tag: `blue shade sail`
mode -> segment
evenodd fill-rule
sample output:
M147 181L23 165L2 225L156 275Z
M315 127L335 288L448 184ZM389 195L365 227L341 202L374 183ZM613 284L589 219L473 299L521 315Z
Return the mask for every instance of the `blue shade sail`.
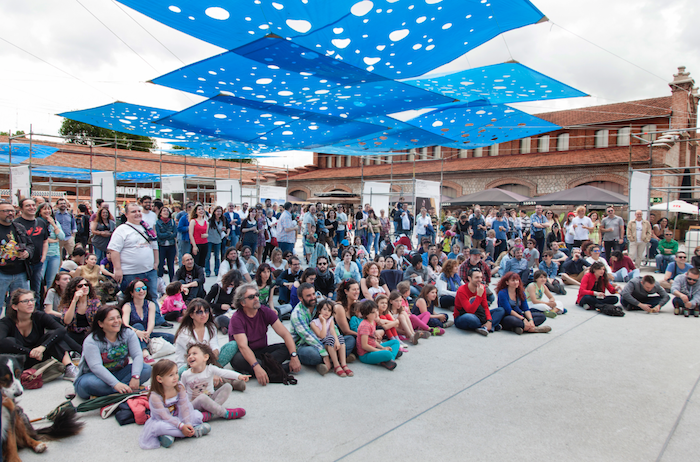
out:
M405 122L435 135L443 136L442 141L434 144L462 149L469 149L501 143L557 130L562 127L505 105L476 106L472 107L468 104L457 104L427 113Z
M321 115L280 106L241 99L225 95L220 95L158 121L159 124L170 126L176 129L195 132L216 137L251 143L258 143L291 149L308 148L329 144L383 130L383 127L367 123Z
M451 103L455 99L403 83L383 78L335 59L321 55L287 41L272 37L266 37L244 47L209 58L154 79L153 83L211 98L224 91L240 98L280 105L337 117L354 118L371 116ZM237 53L245 53L246 58Z
M420 0L414 1L378 0L119 0L124 4L156 20L187 34L230 50L247 44L271 33L323 54L335 57L355 66L392 79L418 76L449 62L504 32L539 22L545 17L531 2L524 0Z
M531 69L519 63L503 63L444 75L428 76L415 79L404 80L405 83L466 102L474 102L483 101L483 104L501 104L587 96L582 92Z
M29 159L30 151L30 147L29 143L13 141L11 145L12 151L12 162L13 164L22 162ZM44 159L59 150L59 148L37 144L33 143L31 147L31 155L33 159ZM10 159L10 142L0 142L0 162L9 163Z
M175 111L136 105L120 102L84 110L63 113L58 115L69 119L124 133L131 133L135 135L184 141L188 140L201 141L209 138L196 133L184 130L178 130L155 123L160 119L175 113Z
M91 179L90 170L88 169L59 166L50 166L42 165L31 169L31 175L39 177L62 178L75 180L90 181ZM93 170L92 172L97 172L97 170Z

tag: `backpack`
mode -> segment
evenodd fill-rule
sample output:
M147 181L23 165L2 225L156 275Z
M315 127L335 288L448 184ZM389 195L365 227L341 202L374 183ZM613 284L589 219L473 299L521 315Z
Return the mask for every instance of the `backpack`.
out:
M605 315L617 317L623 317L625 314L621 307L615 305L607 304L603 304L598 309L600 313Z
M268 353L264 353L262 356L262 361L260 364L268 375L271 383L282 383L285 385L297 385L297 380L291 375L287 374L280 363Z
M77 234L79 236L84 236L88 234L88 232L85 226L85 219L88 218L84 215L80 215L76 220Z

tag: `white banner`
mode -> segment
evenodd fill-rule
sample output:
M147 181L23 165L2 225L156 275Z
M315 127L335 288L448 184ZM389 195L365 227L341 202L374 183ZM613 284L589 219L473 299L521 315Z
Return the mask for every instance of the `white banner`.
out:
M421 208L425 207L429 215L435 215L440 218L441 194L441 183L439 182L420 180L415 180L414 183L415 208L413 214L417 217L420 213Z
M28 165L23 165L16 167L11 167L10 171L12 188L11 195L11 200L14 205L18 205L19 198L26 198L31 196L31 190L30 171Z
M221 180L216 179L217 199L217 204L225 208L230 201L235 205L239 205L241 202L240 198L241 194L240 184L238 180L229 180L231 179Z
M97 210L96 199L101 198L104 202L108 203L109 209L113 215L116 213L116 193L114 172L104 171L106 172L92 172L91 183L92 181L91 194L92 204L93 210Z
M260 202L264 203L266 199L270 199L273 204L277 204L283 206L286 201L287 195L287 191L285 187L281 187L265 185L260 185Z
M162 194L185 193L185 185L184 176L163 176L161 183Z
M648 219L648 212L650 205L650 174L642 172L633 171L631 176L629 195L629 220L633 220L636 210L642 210L645 219Z
M374 182L365 182L363 187L362 202L361 206L364 208L364 204L369 203L371 207L374 211L377 217L381 216L379 211L384 210L387 216L391 211L389 206L390 198L390 183Z

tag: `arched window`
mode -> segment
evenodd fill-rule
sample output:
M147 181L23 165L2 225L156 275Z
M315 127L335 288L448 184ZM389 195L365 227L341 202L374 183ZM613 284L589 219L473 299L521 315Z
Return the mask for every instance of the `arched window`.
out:
M617 139L617 145L620 146L629 146L630 144L631 132L631 128L629 127L624 127L618 130Z
M569 149L569 133L562 133L558 135L557 140L557 150L560 151L568 151Z
M505 184L497 186L498 189L506 190L525 196L530 197L531 191L530 193L530 188L524 185L510 183L512 184Z
M657 128L655 124L650 124L641 127L642 134L642 138L643 138L647 141L652 141L656 140L657 136L658 135L654 133L650 133L646 134L644 133L650 132L654 132L658 129Z
M441 190L441 194L450 198L455 198L460 196L459 192L455 189L451 187L447 186L442 186Z
M302 201L306 200L308 196L306 192L301 190L294 190L289 193L289 195L293 196Z
M599 130L595 132L595 147L598 148L604 148L608 147L609 131L609 130L605 129L607 130Z
M545 152L549 152L550 148L550 136L548 135L544 135L539 137L538 144L538 151L543 153Z
M496 144L489 147L489 151L488 155L491 156L498 156L499 150L499 144Z
M520 140L520 153L523 154L529 154L531 151L531 139L532 138L528 137Z
M332 168L333 166L333 156L327 156L326 159L326 168Z
M610 191L621 194L626 194L626 190L625 186L621 185L621 184L608 181L592 181L578 186L591 186Z

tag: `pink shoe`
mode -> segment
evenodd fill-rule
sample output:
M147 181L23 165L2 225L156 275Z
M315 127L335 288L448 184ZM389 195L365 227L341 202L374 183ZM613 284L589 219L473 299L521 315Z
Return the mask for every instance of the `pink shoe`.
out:
M202 421L205 422L211 421L213 417L211 413L207 411L202 411Z
M400 347L399 351L403 352L405 353L409 351L408 348L404 347Z
M144 363L149 364L151 364L155 362L155 359L151 358L153 357L148 356L143 359Z
M246 411L244 409L240 408L236 408L234 409L228 409L226 410L226 414L224 415L224 419L229 420L237 419L242 417L246 415Z

